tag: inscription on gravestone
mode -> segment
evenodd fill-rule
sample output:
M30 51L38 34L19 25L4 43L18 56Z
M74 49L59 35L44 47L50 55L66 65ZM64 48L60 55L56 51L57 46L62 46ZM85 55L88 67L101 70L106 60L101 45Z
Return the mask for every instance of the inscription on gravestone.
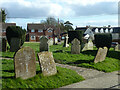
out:
M72 44L71 47L71 53L74 54L80 54L80 41L76 38L70 43Z
M57 73L56 64L55 64L52 52L49 52L45 51L47 52L42 52L38 53L38 55L40 67L42 70L43 75L45 76L49 76L54 75Z
M43 35L40 39L40 52L44 51L48 51L49 48L47 47L49 46L48 43L48 38L44 36Z
M95 63L101 62L105 60L107 54L108 48L106 47L102 48L99 48L96 56L94 62Z
M18 78L19 77L23 79L27 79L35 76L36 74L36 64L35 51L29 47L25 47L23 48L22 48L19 50L18 51L15 55L14 59L15 73L15 77Z

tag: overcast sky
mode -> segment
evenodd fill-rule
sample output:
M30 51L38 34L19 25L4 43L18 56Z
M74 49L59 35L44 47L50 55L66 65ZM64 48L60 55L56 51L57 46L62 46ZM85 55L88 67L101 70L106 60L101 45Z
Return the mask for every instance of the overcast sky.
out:
M54 16L55 18L59 18L65 21L68 20L72 22L74 26L84 26L89 25L98 26L102 26L109 25L109 24L113 26L117 26L118 22L118 1L120 0L0 0L0 7L6 9L8 20L7 18L7 22L16 22L18 26L19 25L22 25L20 26L26 27L26 23L29 22L40 22L40 20L47 18L45 17Z

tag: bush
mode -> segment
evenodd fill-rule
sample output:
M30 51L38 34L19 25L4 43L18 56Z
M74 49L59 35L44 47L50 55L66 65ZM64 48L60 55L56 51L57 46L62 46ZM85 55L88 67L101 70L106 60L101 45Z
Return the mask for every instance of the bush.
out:
M83 41L82 39L83 35L83 31L77 30L75 31L68 31L68 35L69 39L68 38L68 43L72 43L70 42L74 40L74 38L77 38L80 42L82 45Z
M106 46L108 49L111 47L112 39L112 34L108 33L97 33L99 34L95 34L94 38L95 36L95 44L97 48L102 47L102 48Z
M26 30L21 28L22 27L16 26L8 26L6 30L6 34L7 40L10 46L10 42L11 38L16 37L16 38L20 38L21 40L21 47L23 45L26 37L25 38Z

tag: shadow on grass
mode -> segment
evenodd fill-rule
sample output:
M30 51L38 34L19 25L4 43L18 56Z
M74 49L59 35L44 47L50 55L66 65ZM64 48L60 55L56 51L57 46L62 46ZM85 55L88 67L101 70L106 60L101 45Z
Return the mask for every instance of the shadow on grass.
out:
M2 79L15 79L15 76L7 76L9 77L5 76L7 77L3 76L2 75Z
M2 58L13 58L15 56L2 56Z
M66 64L79 64L84 63L88 63L91 64L89 63L94 62L94 60L78 60L74 62L69 62Z
M81 52L82 54L93 55L91 56L96 56L97 52L97 50L89 50Z
M1 70L4 72L14 73L16 71L14 70Z

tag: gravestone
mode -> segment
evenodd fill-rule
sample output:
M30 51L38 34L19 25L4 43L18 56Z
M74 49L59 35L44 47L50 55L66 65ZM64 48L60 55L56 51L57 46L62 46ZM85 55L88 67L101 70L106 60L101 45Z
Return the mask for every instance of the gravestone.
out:
M58 42L58 40L55 36L55 44L59 43Z
M69 36L68 38L68 35L66 35L64 40L64 44L63 47L69 47L68 40Z
M11 52L15 52L19 50L21 45L21 39L17 38L11 38L10 43L10 50Z
M102 48L99 48L96 56L94 62L95 63L101 62L105 60L107 54L108 48L106 47Z
M88 43L88 50L93 50L93 44L92 40L89 40Z
M52 52L50 52L44 51L46 52L42 52L38 53L38 55L40 67L44 76L48 76L55 75L57 73L56 64L55 64Z
M70 43L72 44L71 47L71 53L74 54L80 54L80 41L76 38Z
M82 51L84 51L88 50L88 43L85 43L83 48Z
M48 51L49 50L48 39L47 37L43 36L40 38L40 52L44 51Z
M119 51L119 44L117 44L114 48L115 51Z
M7 40L4 38L0 38L0 51L5 52L6 52L7 48Z
M50 38L48 41L49 46L53 45L53 38Z
M23 47L25 48L21 48L20 51L19 49L15 55L14 59L15 73L15 77L18 78L19 77L23 79L27 79L35 76L36 74L36 57L35 59L36 55L35 57L35 52L32 48L28 47Z

